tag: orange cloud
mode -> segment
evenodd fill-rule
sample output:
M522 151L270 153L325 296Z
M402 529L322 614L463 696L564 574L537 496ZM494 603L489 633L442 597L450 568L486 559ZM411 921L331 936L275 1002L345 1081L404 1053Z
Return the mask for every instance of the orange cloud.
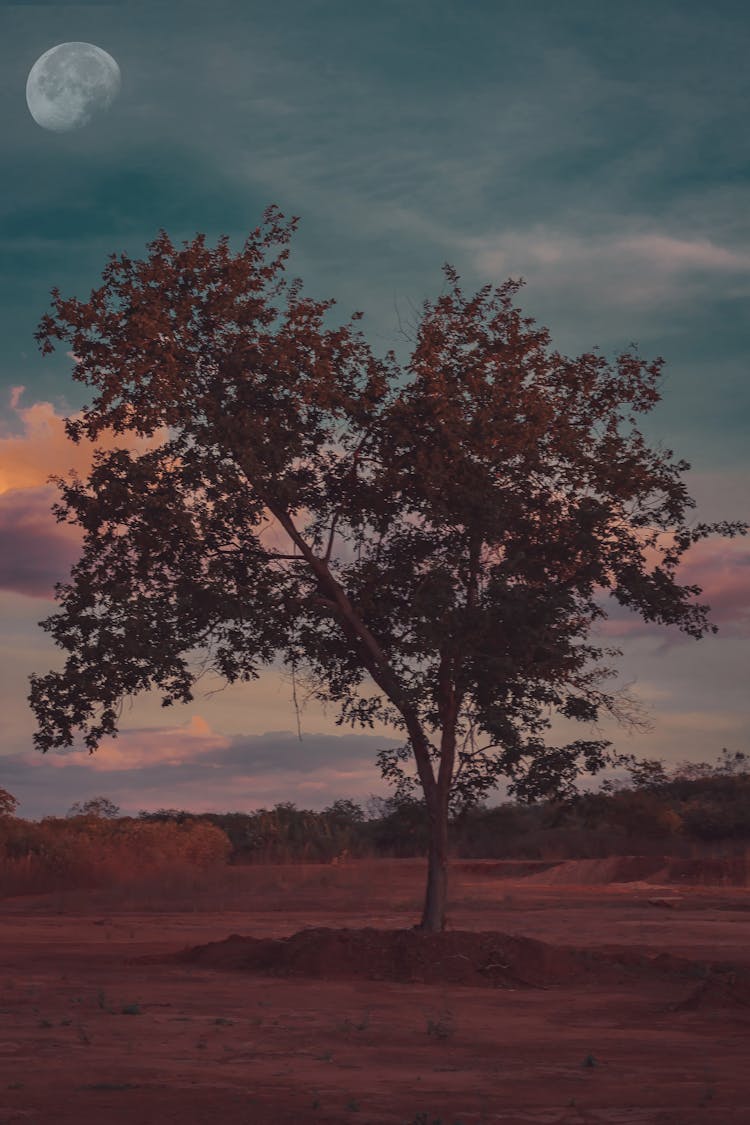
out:
M0 557L0 587L31 596L52 598L54 582L65 578L80 553L82 531L73 525L57 523L50 509L59 496L56 486L47 483L51 474L67 477L73 469L84 479L90 474L94 449L127 448L138 453L157 446L168 437L167 429L158 430L151 438L139 438L130 433L118 434L104 430L95 443L83 439L78 445L67 437L64 426L65 416L57 414L52 403L44 401L25 407L20 406L25 387L11 387L10 407L22 424L22 433L0 435ZM260 531L261 541L267 549L284 553L290 550L290 539L275 519L266 513L268 522ZM302 533L310 519L308 510L300 509L294 521ZM352 551L340 540L340 557L348 558ZM81 416L79 412L70 415L73 420Z
M95 753L87 757L87 766L94 771L105 773L168 765L177 767L196 762L228 747L231 740L226 736L213 732L207 721L198 715L193 715L187 725L168 728L151 728L121 731L117 739L104 739ZM54 755L48 759L54 768L64 769L81 763L79 754Z
M56 413L53 404L45 401L37 402L27 407L19 406L25 388L20 386L11 388L10 407L22 423L23 432L0 437L0 494L12 489L35 488L46 484L50 474L66 476L72 468L85 478L91 469L94 449L98 447L106 450L125 447L140 452L159 444L166 438L167 430L159 431L150 439L142 439L126 433L120 435L104 430L94 444L84 439L77 445L67 437L64 426L65 416ZM82 412L70 414L73 419L80 417Z
M55 485L46 483L51 475L67 477L73 469L84 479L90 474L94 449L127 448L140 453L164 441L168 432L165 427L148 439L104 430L95 443L84 439L76 445L65 433L65 416L56 413L53 403L42 401L23 408L20 403L25 387L11 387L10 408L21 422L21 433L0 435L0 588L29 596L53 599L54 582L65 580L80 554L82 530L72 525L57 522L51 508L60 495ZM74 419L80 417L79 412L70 415Z

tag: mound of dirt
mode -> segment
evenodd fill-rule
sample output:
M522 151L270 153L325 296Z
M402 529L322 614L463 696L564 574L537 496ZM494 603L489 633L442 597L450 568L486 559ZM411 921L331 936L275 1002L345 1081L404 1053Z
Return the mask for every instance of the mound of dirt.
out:
M696 979L713 974L717 968L668 954L614 947L597 950L581 950L497 932L447 931L436 935L416 930L398 930L309 928L284 939L261 939L235 934L222 941L187 948L174 953L136 958L135 963L190 963L217 970L246 971L284 977L385 980L404 983L448 984L500 988L544 988L558 984L585 983L625 983L644 976Z

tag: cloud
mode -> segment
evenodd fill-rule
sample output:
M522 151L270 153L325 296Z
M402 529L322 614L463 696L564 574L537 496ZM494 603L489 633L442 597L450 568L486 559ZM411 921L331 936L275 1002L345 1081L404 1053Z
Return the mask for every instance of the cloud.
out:
M90 768L97 772L107 773L178 766L195 769L202 773L206 761L228 747L231 741L226 736L214 733L205 719L193 714L186 727L132 729L121 732L116 739L104 740L95 754L90 756ZM69 769L77 759L68 754L53 758L54 768ZM214 759L211 765L219 766Z
M0 436L0 588L33 597L52 598L55 582L66 580L73 564L79 557L84 534L78 526L56 522L51 506L61 498L57 486L45 483L50 475L67 477L73 469L84 479L90 474L94 449L126 448L140 453L159 444L166 436L166 429L157 431L151 439L141 439L129 433L118 435L104 430L95 444L82 439L78 446L67 437L64 427L65 417L57 413L53 405L45 400L23 408L20 403L25 387L11 387L10 405L21 425L21 432ZM267 523L260 529L261 541L268 550L289 550L289 538L277 521L266 512ZM339 556L344 561L352 561L354 549L339 539ZM305 527L311 514L304 507L298 512L297 526Z
M10 489L0 494L0 589L38 598L53 598L55 582L66 580L72 566L80 555L81 532L65 524L57 524L51 512L51 506L58 497L57 490L53 487L29 488Z
M61 815L74 801L101 794L107 795L129 813L143 808L177 807L201 811L249 810L288 799L319 810L341 795L364 799L372 793L386 791L375 761L376 750L403 740L371 735L303 734L302 743L292 731L274 731L255 736L228 736L215 732L203 717L194 713L185 725L167 728L137 728L123 731L116 740L105 740L94 754L72 751L5 755L2 760L4 786L21 801L20 816Z
M707 619L719 628L719 637L750 638L750 544L743 538L727 539L700 540L684 555L674 579L680 586L699 585L703 592L691 602L710 606ZM609 638L652 637L662 640L664 652L675 645L691 644L693 639L673 626L646 621L635 612L620 605L610 594L597 599L608 614L608 620L598 623L595 628L596 635Z
M523 276L543 290L566 290L574 286L579 301L583 295L597 304L628 305L645 311L657 304L684 303L721 275L733 283L737 278L750 277L750 249L726 247L708 238L687 234L672 234L656 229L583 234L554 227L537 225L530 228L463 240L474 270L485 276Z
M53 598L54 583L65 579L80 554L82 530L72 525L57 522L50 508L60 498L56 485L46 483L51 475L67 476L73 469L85 479L91 470L94 449L128 448L139 453L163 441L167 430L159 431L150 439L141 439L129 434L117 435L110 431L103 431L95 444L84 439L77 445L67 437L64 426L65 419L49 401L39 401L25 407L20 405L25 387L13 386L10 395L10 407L21 427L20 433L0 433L0 588L33 597Z
M702 541L694 546L686 556L679 580L682 584L696 584L701 586L703 591L699 598L700 602L710 604L709 618L719 627L720 635L750 638L750 546L745 539L735 539L730 541Z
M9 406L21 424L21 432L0 436L0 495L12 489L34 488L46 484L50 475L64 476L73 469L84 477L90 471L94 449L128 448L140 452L159 444L166 435L166 430L157 432L151 439L141 439L129 434L118 435L110 431L102 431L95 444L83 438L77 445L67 437L64 424L67 416L57 413L53 404L47 401L38 401L26 407L19 405L26 388L14 385L11 389ZM81 412L70 413L72 419L80 418Z

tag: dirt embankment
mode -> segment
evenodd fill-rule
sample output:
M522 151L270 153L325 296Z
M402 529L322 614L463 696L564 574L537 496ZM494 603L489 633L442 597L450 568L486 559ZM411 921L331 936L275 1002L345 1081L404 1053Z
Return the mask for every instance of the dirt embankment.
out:
M722 886L746 886L750 883L747 856L692 859L679 859L666 856L613 856L608 858L567 860L524 875L526 881L548 885L563 884L601 884L623 882L644 882L661 885Z

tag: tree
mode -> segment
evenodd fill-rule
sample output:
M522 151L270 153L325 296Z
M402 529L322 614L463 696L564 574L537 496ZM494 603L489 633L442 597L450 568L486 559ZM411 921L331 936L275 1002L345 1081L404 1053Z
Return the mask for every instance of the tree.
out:
M337 723L371 728L375 717L406 733L405 746L379 755L381 770L406 795L414 783L403 766L412 760L423 795L430 843L422 928L436 932L445 926L448 806L480 800L503 776L521 800L574 791L576 776L628 759L600 737L549 748L541 738L553 712L592 725L605 710L624 723L640 723L636 701L600 686L615 673L600 662L620 651L586 643L593 622L608 615L594 598L603 589L647 619L675 625L697 639L710 627L696 587L675 584L675 568L687 547L710 534L745 534L744 523L684 525L683 510L694 505L679 477L690 465L647 448L633 417L655 406L662 359L647 364L629 350L610 363L594 351L569 359L551 349L549 334L512 305L520 284L511 280L464 298L452 266L443 267L449 290L434 303L425 300L404 387L393 351L378 361L352 325L325 330L322 319L334 302L301 297L302 282L281 277L296 222L271 207L235 256L225 235L212 250L201 234L178 251L162 230L142 262L113 254L88 303L52 292L54 314L43 316L36 338L44 355L66 340L76 360L72 376L100 393L65 430L75 443L106 429L166 440L138 456L126 448L95 452L89 480L53 478L63 493L54 514L85 529L84 550L67 583L55 587L62 611L40 623L69 654L63 671L30 678L38 749L71 746L77 728L90 752L116 732L124 698L152 686L162 689L164 706L192 700L191 688L208 665L230 683L250 680L279 653L295 678L299 670L316 698L341 704ZM358 691L368 674L377 691L369 697ZM201 669L190 663L196 649L206 653ZM270 525L282 545L262 542ZM283 312L271 299L286 291Z
M113 819L118 817L120 813L120 808L106 796L97 796L82 802L77 802L72 805L67 813L67 817L86 816L105 819Z
M362 808L351 799L338 798L329 806L323 810L322 815L338 827L349 828L364 822L365 817Z
M6 790L0 787L0 818L7 817L11 817L15 815L15 811L19 804L18 800Z

